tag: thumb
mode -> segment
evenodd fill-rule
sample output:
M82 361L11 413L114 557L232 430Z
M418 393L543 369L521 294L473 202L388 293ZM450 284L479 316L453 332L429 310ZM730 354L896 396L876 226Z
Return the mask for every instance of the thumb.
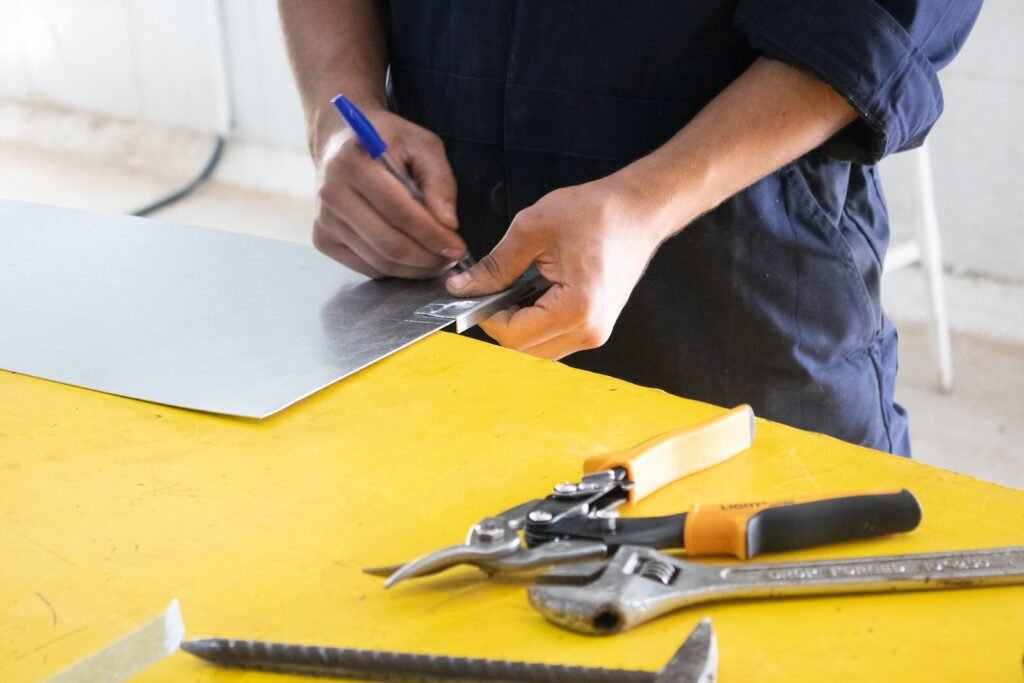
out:
M442 144L438 140L436 145L432 145L411 155L410 164L414 180L423 193L426 207L441 224L453 230L458 230L458 221L456 213L456 182Z
M508 288L512 283L530 267L538 253L527 244L517 232L510 230L492 252L481 258L478 263L466 271L449 277L445 283L451 294L462 297L473 297L498 292Z

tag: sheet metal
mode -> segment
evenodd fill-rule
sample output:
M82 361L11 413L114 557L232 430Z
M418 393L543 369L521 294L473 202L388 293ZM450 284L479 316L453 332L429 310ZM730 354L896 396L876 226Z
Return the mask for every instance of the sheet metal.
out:
M493 297L458 306L458 314L431 316L415 313L421 307L453 301L439 281L371 281L303 245L120 215L99 213L0 199L0 368L114 394L192 409L248 417L264 417L452 323L455 317L472 318L475 306L492 303Z

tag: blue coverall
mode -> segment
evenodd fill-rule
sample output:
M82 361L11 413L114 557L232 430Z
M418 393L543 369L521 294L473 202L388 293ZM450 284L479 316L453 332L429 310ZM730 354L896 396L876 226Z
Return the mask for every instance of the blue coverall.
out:
M799 66L830 85L854 106L860 118L827 143L745 189L665 243L655 255L604 347L568 357L569 364L721 405L751 404L758 415L893 453L909 455L907 415L894 399L898 334L879 304L880 275L889 233L887 211L875 163L885 155L919 145L943 109L937 71L956 55L981 9L979 0L390 0L390 100L395 112L441 135L457 181L461 234L474 255L490 251L516 214L552 190L604 177L662 145L761 54Z

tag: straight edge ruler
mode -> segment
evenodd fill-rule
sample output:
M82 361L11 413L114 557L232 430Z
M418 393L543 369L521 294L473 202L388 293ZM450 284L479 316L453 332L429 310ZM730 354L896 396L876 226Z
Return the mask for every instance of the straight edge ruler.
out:
M415 311L416 315L445 319L455 323L456 332L461 333L486 320L496 313L514 306L529 305L552 285L531 266L513 285L504 291L478 298L459 298L452 296L424 305Z

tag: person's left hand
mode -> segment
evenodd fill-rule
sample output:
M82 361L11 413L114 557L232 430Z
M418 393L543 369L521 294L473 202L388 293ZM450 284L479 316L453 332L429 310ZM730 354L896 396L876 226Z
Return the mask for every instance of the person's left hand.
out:
M466 298L505 290L535 261L539 272L553 284L532 306L500 312L481 325L484 331L502 345L543 358L558 359L577 351L595 348L606 342L620 313L664 236L651 202L626 189L614 176L589 183L555 190L517 214L500 244L469 271L449 277L446 284L452 294Z

